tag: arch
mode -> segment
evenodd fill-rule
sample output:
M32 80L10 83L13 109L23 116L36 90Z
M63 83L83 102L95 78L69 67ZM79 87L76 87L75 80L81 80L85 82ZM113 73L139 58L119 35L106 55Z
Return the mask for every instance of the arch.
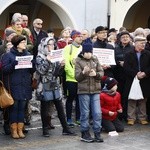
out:
M148 26L149 22L149 20L150 14L149 16L150 1L148 0L140 0L133 5L130 8L126 14L125 18L124 19L123 26L124 26L130 31L134 31L137 27L141 27L146 28L150 26Z
M74 20L70 13L65 8L61 3L55 0L36 0L44 4L50 8L56 13L63 25L63 27L65 27L69 25L69 26L73 28L77 28L77 25ZM0 0L0 3L4 4L1 7L0 11L0 15L2 14L4 10L14 3L20 0Z

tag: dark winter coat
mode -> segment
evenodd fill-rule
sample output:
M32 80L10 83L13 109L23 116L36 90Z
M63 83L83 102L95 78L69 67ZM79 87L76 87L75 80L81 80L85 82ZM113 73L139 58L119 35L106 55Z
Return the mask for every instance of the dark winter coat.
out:
M109 45L106 41L102 41L98 39L97 40L93 45L94 48L99 48L110 49L114 50L114 48L110 43ZM104 74L105 76L114 77L113 74L113 67L115 66L110 66L112 67L104 70Z
M131 86L132 83L134 78L139 71L137 55L136 56L136 52L135 50L130 52L125 55L124 63L124 67L126 75L126 80L125 91L125 95L129 95L129 93ZM150 97L150 92L149 88L150 84L150 52L146 50L144 50L141 52L140 61L140 70L141 72L145 72L146 73L146 77L142 79L140 79L140 83L143 94L143 96L147 98L148 97Z
M2 65L3 77L4 83L7 89L11 88L10 89L11 93L14 100L30 100L32 97L32 89L31 85L32 77L32 73L34 72L34 68L30 69L29 68L25 69L15 69L15 65L17 65L16 56L26 56L31 54L25 50L23 53L19 53L18 50L17 51L14 47L12 48L11 48L10 52L6 53L2 58Z
M34 29L32 30L31 31L33 38L33 43L34 47L33 48L33 54L35 59L38 53L38 45L40 44L41 40L42 39L49 36L48 35L44 30L41 30L38 35L37 34Z
M116 46L115 50L115 54L116 66L115 65L113 72L114 70L114 75L115 79L119 82L121 81L121 82L125 80L125 75L124 68L120 65L119 61L124 61L125 54L129 52L134 50L134 46L130 44L126 45L127 46L122 46L121 42L120 44Z

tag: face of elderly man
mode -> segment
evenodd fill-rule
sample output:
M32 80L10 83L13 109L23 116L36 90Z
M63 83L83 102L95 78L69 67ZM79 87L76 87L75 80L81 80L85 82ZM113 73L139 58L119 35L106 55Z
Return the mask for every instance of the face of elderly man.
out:
M139 52L143 50L144 50L146 42L146 40L141 40L143 41L136 41L135 44L135 50Z

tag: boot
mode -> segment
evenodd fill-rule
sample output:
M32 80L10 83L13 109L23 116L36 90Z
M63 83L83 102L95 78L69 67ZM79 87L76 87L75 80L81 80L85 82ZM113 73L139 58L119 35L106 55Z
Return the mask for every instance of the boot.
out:
M81 132L81 139L79 140L89 143L94 142L94 140L91 136L90 132L88 130L86 131Z
M19 136L17 132L17 123L12 123L11 126L11 136L15 139L19 139Z
M95 139L95 141L98 142L104 142L102 138L101 137L100 132L96 132L94 133Z
M25 135L23 133L24 123L18 123L18 134L20 138L25 138Z
M4 131L6 135L10 135L11 134L10 130L10 126L8 122L7 124L4 120L4 126L3 124Z
M45 128L44 126L43 131L43 136L45 137L49 137L50 136L48 128Z
M48 118L49 129L55 129L55 127L51 122L51 116L48 116L47 120Z

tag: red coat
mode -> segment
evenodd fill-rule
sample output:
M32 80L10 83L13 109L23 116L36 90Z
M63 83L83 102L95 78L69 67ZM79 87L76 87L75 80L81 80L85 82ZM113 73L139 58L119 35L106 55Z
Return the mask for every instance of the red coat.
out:
M121 97L120 93L116 92L116 95L109 95L106 93L102 92L100 95L100 99L102 114L102 118L108 120L112 121L115 120L118 114L117 110L122 109L121 102ZM109 111L115 112L116 113L112 116L109 116Z

